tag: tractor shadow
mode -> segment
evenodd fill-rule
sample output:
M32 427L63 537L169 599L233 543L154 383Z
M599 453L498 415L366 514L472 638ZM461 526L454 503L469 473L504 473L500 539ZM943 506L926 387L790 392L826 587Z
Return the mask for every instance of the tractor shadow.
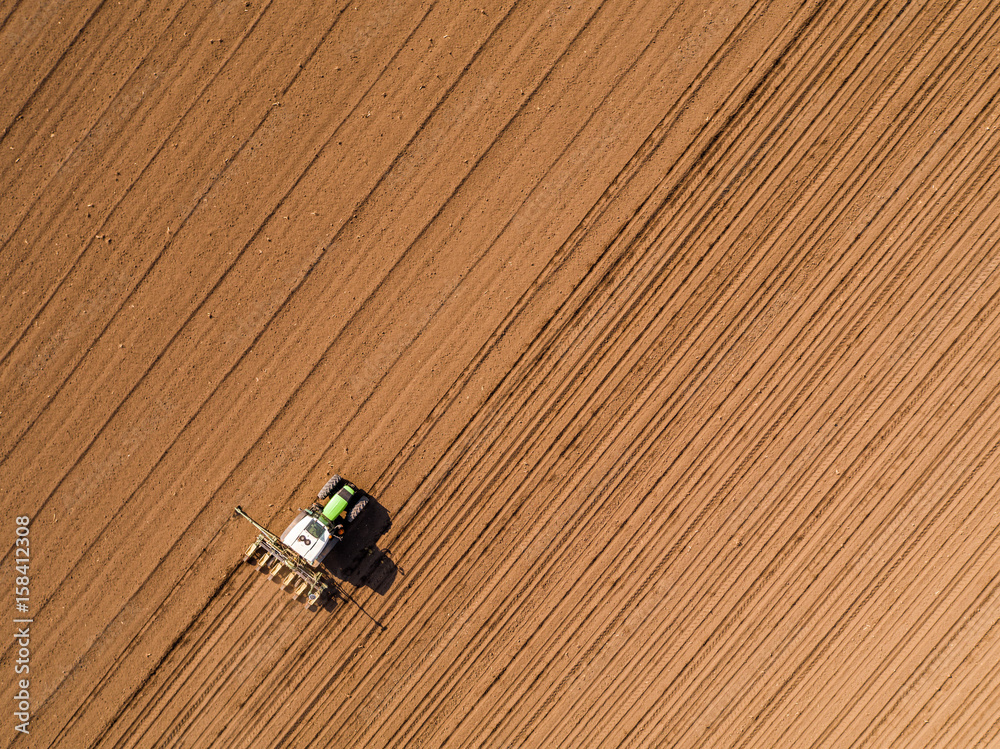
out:
M348 528L341 542L332 549L324 562L326 569L338 580L349 583L357 588L367 587L380 595L385 595L391 587L399 571L388 552L378 547L378 541L392 527L388 512L372 497L359 517Z

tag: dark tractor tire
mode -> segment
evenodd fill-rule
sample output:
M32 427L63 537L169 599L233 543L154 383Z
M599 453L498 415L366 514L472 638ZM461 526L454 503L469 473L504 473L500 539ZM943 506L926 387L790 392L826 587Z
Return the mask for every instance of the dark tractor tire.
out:
M341 483L342 479L338 475L334 474L324 485L318 493L318 499L322 501L328 498L333 492L337 485Z
M362 514L368 503L370 498L366 496L361 497L350 509L347 516L348 523L352 523Z

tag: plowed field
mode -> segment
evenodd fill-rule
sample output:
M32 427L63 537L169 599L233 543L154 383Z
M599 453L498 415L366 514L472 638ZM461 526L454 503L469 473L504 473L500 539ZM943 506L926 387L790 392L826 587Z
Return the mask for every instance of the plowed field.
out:
M214 1L7 0L0 9L0 466L5 631L3 747L964 747L1000 745L1000 453L1000 194L1000 3L728 0ZM336 471L374 496L336 573L343 594L311 611L241 558L255 531L232 511L238 505L278 532ZM18 647L17 617L30 620L30 735L15 731ZM14 604L17 517L30 517L30 604L19 613Z

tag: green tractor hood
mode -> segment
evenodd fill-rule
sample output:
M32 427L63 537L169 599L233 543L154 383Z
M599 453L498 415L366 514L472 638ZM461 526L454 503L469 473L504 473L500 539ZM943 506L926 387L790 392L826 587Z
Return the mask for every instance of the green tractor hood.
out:
M349 500L353 495L355 490L346 484L333 496L329 499L322 512L323 516L329 521L334 522L338 517L348 506Z

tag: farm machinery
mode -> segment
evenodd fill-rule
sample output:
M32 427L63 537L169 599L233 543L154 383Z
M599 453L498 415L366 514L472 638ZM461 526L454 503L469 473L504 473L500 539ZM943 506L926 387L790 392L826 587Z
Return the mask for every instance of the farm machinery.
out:
M246 551L244 559L268 574L270 579L279 579L283 587L294 591L295 597L303 597L307 606L318 604L336 584L322 565L323 560L342 538L348 526L360 516L370 499L352 483L335 475L320 489L317 502L299 512L279 538L253 519L240 507L236 507L236 513L248 520L258 530L258 536Z

